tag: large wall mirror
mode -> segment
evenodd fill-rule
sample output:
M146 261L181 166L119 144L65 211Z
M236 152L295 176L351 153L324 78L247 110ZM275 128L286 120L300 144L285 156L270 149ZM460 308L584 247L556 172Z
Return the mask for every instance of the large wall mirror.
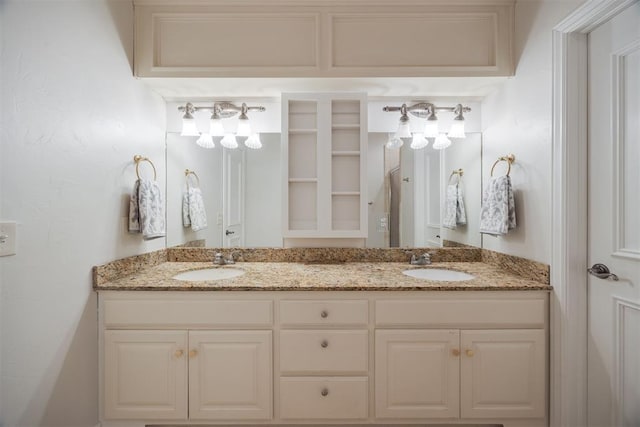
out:
M444 150L434 150L431 144L420 150L410 149L408 140L399 148L388 148L389 131L398 118L381 112L384 102L374 102L370 107L367 162L368 166L368 236L364 243L364 247L440 247L444 241L480 247L482 243L478 228L482 187L482 136L480 132L478 103L472 103L473 112L467 120L467 135L465 139L454 139L453 144ZM203 148L195 143L196 137L181 136L176 124L169 120L166 138L167 184L167 246L175 246L203 239L207 247L282 247L282 185L281 142L279 124L279 110L262 118L261 149L255 150L242 147L232 150L221 147L217 140L215 148ZM207 227L196 231L183 225L183 195L187 184L201 188L207 220ZM463 190L467 222L453 229L441 227L445 205L446 186L456 184ZM169 115L178 104L168 103ZM266 108L278 108L275 103ZM462 175L451 172L462 170Z

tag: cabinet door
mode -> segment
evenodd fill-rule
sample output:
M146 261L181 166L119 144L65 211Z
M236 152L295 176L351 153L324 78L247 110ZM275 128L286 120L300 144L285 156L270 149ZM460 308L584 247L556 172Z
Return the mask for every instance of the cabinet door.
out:
M376 418L457 418L459 414L459 330L377 330L375 334L376 381L375 388Z
M191 331L189 335L189 411L191 420L203 420L270 419L272 415L272 331Z
M546 376L545 361L545 330L484 330L470 331L466 330L461 332L461 414L463 418L536 418L545 416L545 380Z
M105 333L104 388L104 419L160 419L187 420L187 360L186 353L187 331L134 331L108 330Z

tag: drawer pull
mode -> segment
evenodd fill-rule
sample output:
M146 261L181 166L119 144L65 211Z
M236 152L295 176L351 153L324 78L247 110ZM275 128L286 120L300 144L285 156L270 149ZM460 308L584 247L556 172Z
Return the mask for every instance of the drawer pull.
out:
M329 390L327 388L323 388L321 392L321 394L324 398L325 397L329 394Z
M473 357L474 355L474 351L471 349L467 349L465 352L468 357Z
M455 356L459 356L460 354L460 350L458 349L453 349L452 351L452 355Z
M327 340L323 340L321 343L321 347L323 348L327 348L329 344Z
M323 310L320 315L321 315L322 318L327 318L328 316L328 312L327 310Z
M177 358L181 358L183 356L184 352L184 350L180 349L175 351L175 357Z
M193 349L189 351L189 357L192 358L196 356L198 352L196 349Z

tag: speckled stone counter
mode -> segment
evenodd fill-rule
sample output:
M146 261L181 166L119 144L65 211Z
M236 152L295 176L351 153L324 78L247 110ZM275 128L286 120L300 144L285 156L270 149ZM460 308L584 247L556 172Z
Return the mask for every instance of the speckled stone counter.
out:
M140 270L133 274L113 280L94 284L94 289L98 291L116 290L137 291L232 291L244 290L283 291L321 291L325 290L338 291L411 291L422 290L426 291L511 290L551 290L551 286L544 282L544 277L539 281L513 274L492 264L481 262L438 262L428 266L412 266L405 262L378 262L364 263L356 262L337 264L313 264L278 262L243 262L227 266L215 266L208 262L164 262ZM473 280L455 282L422 280L403 275L401 271L414 268L442 268L465 272L475 276ZM210 281L179 281L172 277L182 272L203 268L231 268L245 270L244 275L230 279Z

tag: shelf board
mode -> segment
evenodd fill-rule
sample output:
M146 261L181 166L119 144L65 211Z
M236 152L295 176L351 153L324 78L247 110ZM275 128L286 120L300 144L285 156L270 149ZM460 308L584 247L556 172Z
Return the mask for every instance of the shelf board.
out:
M332 192L331 195L334 196L360 196L360 192L358 191L340 191L338 192Z
M360 151L332 151L332 156L358 156L360 155Z
M358 124L335 124L331 126L333 130L340 130L347 129L345 130L356 129L360 129L360 125Z
M288 181L290 183L317 183L319 179L315 178L289 178Z
M308 134L317 133L317 129L289 129L288 132L290 134Z

